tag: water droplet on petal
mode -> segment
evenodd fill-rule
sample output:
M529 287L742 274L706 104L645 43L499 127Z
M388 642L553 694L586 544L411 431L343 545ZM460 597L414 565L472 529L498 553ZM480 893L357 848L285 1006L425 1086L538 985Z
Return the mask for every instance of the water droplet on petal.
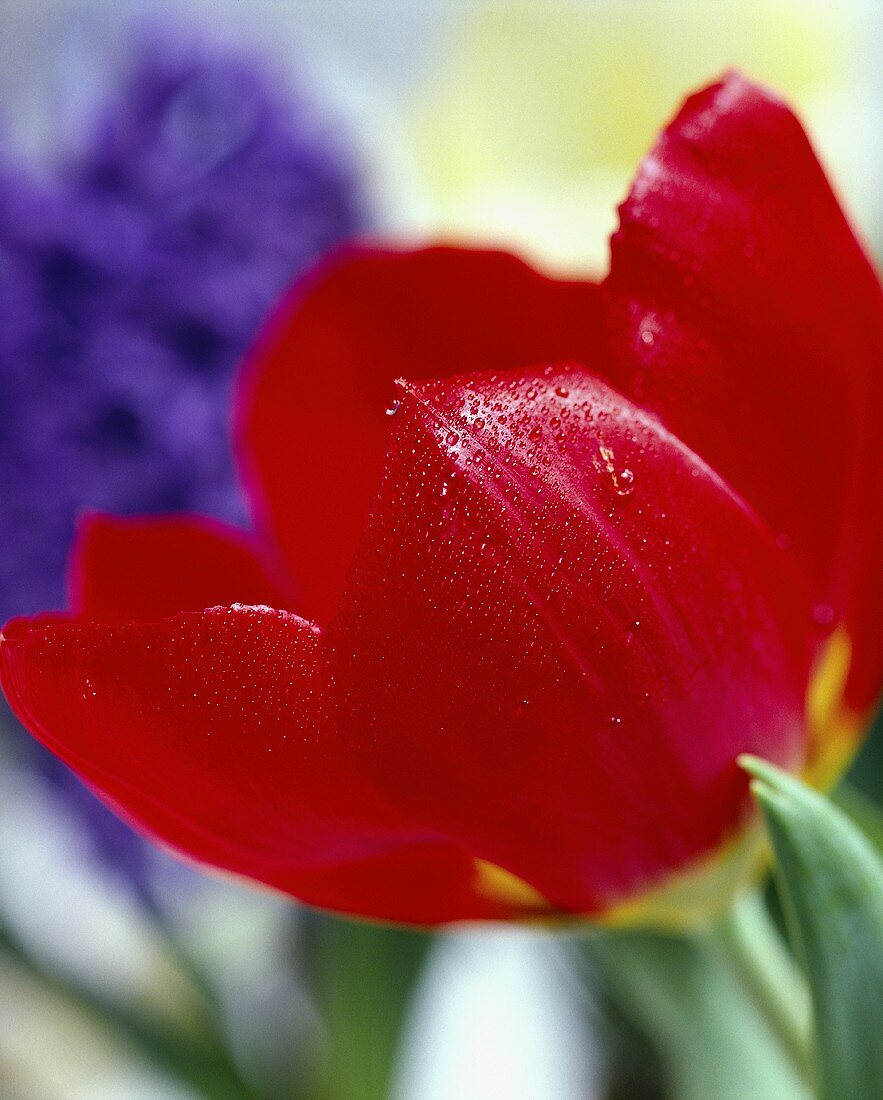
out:
M614 474L614 478L617 494L621 496L627 496L634 490L634 474L629 468L625 468L617 474Z
M813 609L812 616L815 623L820 626L828 626L833 622L835 615L834 608L830 605L826 603L818 603Z

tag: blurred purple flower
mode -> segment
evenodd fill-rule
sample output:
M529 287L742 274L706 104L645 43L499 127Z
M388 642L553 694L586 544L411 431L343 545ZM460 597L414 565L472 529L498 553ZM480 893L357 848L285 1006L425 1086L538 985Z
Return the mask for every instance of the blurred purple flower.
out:
M7 488L0 498L0 614L7 616L63 604L64 563L77 514L92 508L120 513L198 511L233 520L246 518L230 458L229 409L232 376L259 323L283 287L322 252L362 227L362 213L353 168L309 106L276 93L251 64L203 53L184 58L153 46L142 54L77 158L60 168L48 186L7 170L0 175L0 457Z
M235 521L247 518L231 461L230 414L232 379L257 327L285 285L323 252L364 225L355 169L309 103L278 92L251 62L200 51L182 55L155 44L139 47L139 58L94 125L76 157L57 168L49 182L0 164L0 464L5 488L0 495L0 619L63 604L65 563L78 514L90 510L131 513L193 511ZM43 771L71 795L103 857L125 870L145 901L141 843L63 770L42 756Z

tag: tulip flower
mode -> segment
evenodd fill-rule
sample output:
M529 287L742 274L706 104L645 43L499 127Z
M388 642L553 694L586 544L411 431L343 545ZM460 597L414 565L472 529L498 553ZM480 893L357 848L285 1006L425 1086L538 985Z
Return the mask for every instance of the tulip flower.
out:
M1 650L4 690L25 725L135 827L185 856L338 911L429 926L458 919L562 918L688 922L721 908L754 861L756 831L738 755L749 752L824 784L852 755L880 685L881 481L875 468L875 416L881 405L883 328L880 285L838 206L799 123L783 102L735 74L689 98L639 169L612 242L611 272L602 284L554 281L503 254L440 247L411 253L363 249L339 254L292 291L270 322L248 362L239 404L239 449L256 521L248 534L198 520L89 520L74 555L72 612L9 623Z

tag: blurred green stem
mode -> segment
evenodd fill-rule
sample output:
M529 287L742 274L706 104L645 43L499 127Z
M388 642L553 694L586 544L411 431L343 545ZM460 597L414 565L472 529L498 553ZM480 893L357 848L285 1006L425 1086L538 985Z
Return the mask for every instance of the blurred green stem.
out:
M681 1100L742 1100L749 1096L773 1100L807 1100L811 1096L808 1065L808 1000L805 985L758 898L741 899L722 922L708 931L679 935L630 930L601 932L586 938L585 951L617 1007L645 1035L660 1058L667 1077L670 1094Z
M313 1088L309 1090L310 1100L388 1100L405 1016L426 955L434 939L430 934L343 920L317 914L311 915L306 944L311 974L311 988L327 1030L328 1046L315 1065Z
M812 1025L808 990L799 970L771 919L759 893L749 893L736 902L716 932L717 942L730 959L734 968L803 1077L809 1081L812 1075L811 1038Z

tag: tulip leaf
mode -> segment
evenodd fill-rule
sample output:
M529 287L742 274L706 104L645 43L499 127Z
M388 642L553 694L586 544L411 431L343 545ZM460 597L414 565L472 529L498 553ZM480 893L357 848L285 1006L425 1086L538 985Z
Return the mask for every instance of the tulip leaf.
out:
M802 957L810 984L814 1019L817 1084L822 1100L863 1100L883 1096L883 863L865 835L829 800L768 763L752 757L742 757L741 764L754 778L751 788L761 808L776 857L778 882L795 948Z
M881 854L883 852L883 810L859 788L852 784L842 783L832 795L834 803L867 837Z

